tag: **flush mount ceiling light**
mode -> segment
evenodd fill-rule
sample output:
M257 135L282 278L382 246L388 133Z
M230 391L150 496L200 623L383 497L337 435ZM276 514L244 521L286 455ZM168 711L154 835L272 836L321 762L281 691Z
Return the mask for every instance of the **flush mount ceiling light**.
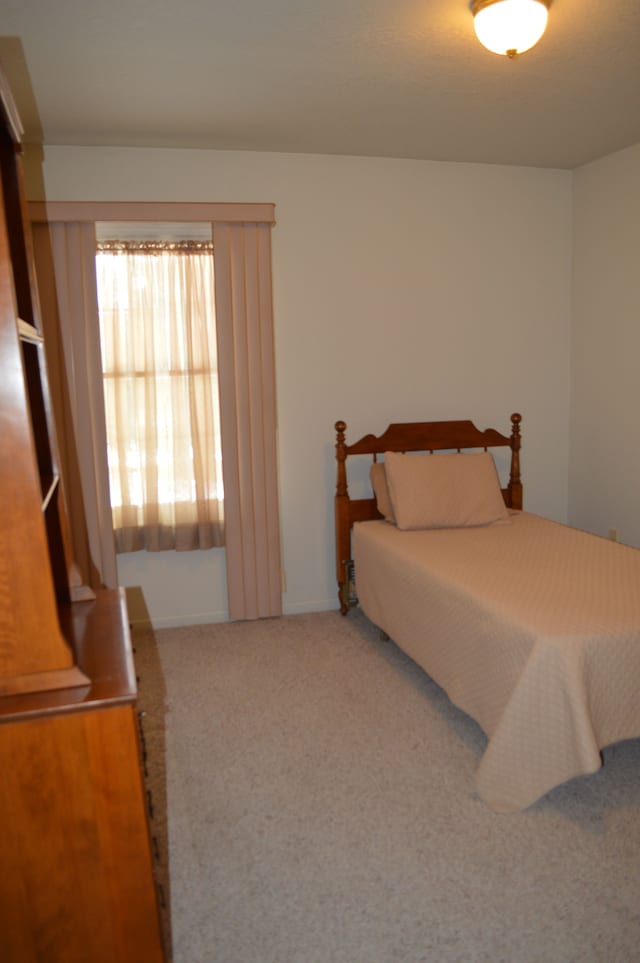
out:
M551 0L472 0L471 7L476 35L482 44L492 52L506 56L511 59L533 47L540 39L545 31Z

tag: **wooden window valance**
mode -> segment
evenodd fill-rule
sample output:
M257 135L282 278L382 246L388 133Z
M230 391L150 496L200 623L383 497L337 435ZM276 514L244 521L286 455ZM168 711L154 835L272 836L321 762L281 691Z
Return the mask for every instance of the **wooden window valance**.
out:
M55 202L35 201L28 204L30 222L76 222L127 221L161 221L247 223L275 224L275 203L214 202L210 203L188 202L159 202L61 201Z

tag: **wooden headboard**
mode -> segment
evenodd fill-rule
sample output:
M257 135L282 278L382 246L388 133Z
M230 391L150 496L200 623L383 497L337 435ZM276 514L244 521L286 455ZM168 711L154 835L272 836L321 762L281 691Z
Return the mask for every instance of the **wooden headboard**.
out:
M511 447L510 475L507 487L502 490L505 503L509 508L522 509L522 488L519 458L521 439L520 431L521 415L515 412L511 417L511 433L509 437L493 429L480 430L470 421L453 421L391 424L380 437L370 433L349 446L345 441L346 423L342 421L335 422L337 477L335 500L336 549L336 572L340 606L343 616L348 611L351 551L351 531L355 522L382 518L374 497L351 499L348 492L346 461L348 455L371 455L374 462L384 451L403 452L427 452L498 447Z

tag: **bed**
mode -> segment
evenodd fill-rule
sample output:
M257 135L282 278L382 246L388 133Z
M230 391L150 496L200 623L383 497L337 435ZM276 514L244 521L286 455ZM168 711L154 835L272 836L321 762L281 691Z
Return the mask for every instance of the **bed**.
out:
M476 788L481 798L497 813L524 810L554 787L576 776L592 774L602 766L601 749L616 742L640 737L640 551L523 511L523 492L520 474L521 415L512 414L510 434L476 428L471 421L432 422L390 425L381 436L369 435L347 445L345 422L336 422L336 567L340 608L345 616L354 603L445 690L452 702L476 720L488 738L476 774ZM362 498L349 496L346 461L356 455L368 457L373 495ZM506 460L509 481L502 487L495 465Z

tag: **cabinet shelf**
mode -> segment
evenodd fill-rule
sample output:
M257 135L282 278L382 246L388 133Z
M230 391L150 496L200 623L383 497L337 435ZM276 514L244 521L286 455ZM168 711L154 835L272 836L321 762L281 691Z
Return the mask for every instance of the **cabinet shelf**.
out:
M41 478L42 492L42 511L45 512L57 491L59 484L59 475L55 475Z
M41 344L45 341L42 336L38 331L35 326L19 318L18 317L17 321L20 340L27 343L36 344Z
M53 713L67 713L118 705L134 705L137 697L137 685L131 646L125 597L122 589L99 591L93 600L61 605L60 618L65 636L69 638L77 655L77 668L82 674L84 686L42 691L27 691L0 698L0 725L8 718L15 719L37 718Z

